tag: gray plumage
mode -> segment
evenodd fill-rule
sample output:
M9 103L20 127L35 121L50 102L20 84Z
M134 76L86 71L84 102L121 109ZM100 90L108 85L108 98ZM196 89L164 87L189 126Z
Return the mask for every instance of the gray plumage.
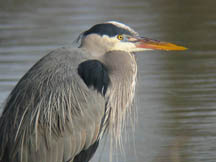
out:
M38 161L55 162L66 161L73 157L82 150L89 147L91 145L97 140L100 127L101 120L104 113L105 101L104 97L95 91L90 91L78 75L76 71L77 64L71 65L71 61L81 62L86 59L84 53L80 50L62 48L52 52L43 58L28 71L19 82L10 95L1 118L0 125L1 130L0 137L1 140L0 155L4 155L4 150L11 154L7 155L14 161L30 162L40 162Z
M78 63L89 59L89 55L80 49L62 48L54 51L44 57L29 70L18 83L8 98L0 123L1 133L0 132L1 144L1 157L5 150L10 153L9 157L15 161L30 162L37 162L41 161L52 162L56 162L72 160L79 152L89 147L102 137L103 133L107 127L114 127L114 123L108 125L104 125L114 121L108 121L107 117L113 116L113 120L123 120L124 116L119 116L120 111L126 112L122 106L126 104L130 104L129 97L130 91L122 91L127 85L128 80L132 85L133 79L126 72L124 76L120 75L126 70L130 73L134 72L132 65L124 64L130 56L120 52L119 50L117 55L115 52L107 53L104 62L110 70L110 76L112 85L107 92L105 97L96 91L89 89L84 83L77 72ZM115 129L120 139L120 132L121 122ZM116 112L110 112L111 107L120 107L121 105L122 109L116 109ZM105 113L107 114L104 123L101 123ZM116 64L108 65L115 60ZM122 64L121 68L116 67L120 64ZM105 104L107 107L107 112L105 112ZM118 76L115 79L112 75ZM72 66L71 62L75 62ZM109 102L110 99L114 102ZM102 128L101 124L104 124Z
M126 116L131 114L136 81L137 67L134 54L133 52L142 51L149 49L165 49L172 50L178 48L182 50L184 47L179 47L172 44L157 41L141 37L131 28L121 23L112 21L100 24L97 24L88 30L82 33L79 37L81 44L79 48L62 48L54 50L39 60L20 80L7 98L2 115L0 119L0 162L88 162L95 152L100 140L107 131L116 144L121 143L121 132L126 120Z

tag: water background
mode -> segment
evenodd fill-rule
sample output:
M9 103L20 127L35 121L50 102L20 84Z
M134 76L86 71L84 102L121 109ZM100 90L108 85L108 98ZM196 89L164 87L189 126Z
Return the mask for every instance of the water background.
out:
M80 33L95 24L110 20L116 20L125 23L132 27L142 35L147 37L170 42L186 46L189 50L181 52L150 51L137 54L138 72L138 84L136 94L136 104L138 117L134 134L130 126L128 125L127 140L124 144L124 152L114 151L113 156L113 161L126 162L136 161L137 162L216 162L216 43L216 1L210 0L150 0L81 0L77 1L73 0L39 0L35 1L31 0L0 0L0 103L2 104L11 90L26 71L40 58L53 49L64 46L70 46ZM106 145L102 144L94 157L93 161L109 161L108 142Z

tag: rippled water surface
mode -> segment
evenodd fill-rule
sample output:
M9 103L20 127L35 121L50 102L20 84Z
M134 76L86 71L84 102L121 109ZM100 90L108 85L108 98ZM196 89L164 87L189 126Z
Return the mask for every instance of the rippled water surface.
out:
M20 78L37 60L53 49L64 46L70 46L79 34L94 24L110 20L115 20L123 22L131 26L142 35L147 37L167 41L186 46L189 50L181 52L172 52L150 51L137 54L138 71L138 84L136 94L136 104L138 117L134 133L129 126L123 153L113 152L114 161L125 162L203 162L216 162L216 43L216 1L210 0L200 1L202 0L153 0L149 1L145 0L88 0L81 0L77 1L69 0L39 0L35 1L31 0L12 0L6 1L0 0L0 103L2 103ZM108 144L102 144L92 161L109 161Z

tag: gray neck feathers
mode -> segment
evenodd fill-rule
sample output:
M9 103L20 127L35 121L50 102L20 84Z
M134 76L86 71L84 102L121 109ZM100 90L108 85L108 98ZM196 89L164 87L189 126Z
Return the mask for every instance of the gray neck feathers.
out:
M107 112L107 116L108 126L108 130L111 135L115 140L116 144L121 144L121 136L122 128L124 128L126 116L130 116L131 114L133 100L135 88L137 69L137 67L135 59L133 54L127 52L121 51L114 51L106 53L102 59L102 61L108 69L110 76L111 81L111 85L106 95L108 97Z

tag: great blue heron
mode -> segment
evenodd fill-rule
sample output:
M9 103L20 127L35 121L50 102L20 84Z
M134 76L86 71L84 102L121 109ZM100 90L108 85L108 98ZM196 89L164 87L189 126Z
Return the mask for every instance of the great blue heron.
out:
M7 99L0 121L0 162L88 162L96 151L100 140L105 132L109 132L118 142L121 136L121 132L125 119L126 114L131 111L131 105L133 100L136 81L137 67L133 51L134 52L142 51L151 49L156 50L184 50L186 48L172 44L141 37L131 28L121 23L113 21L109 21L101 24L96 24L88 30L79 35L79 39L81 42L79 48L62 48L54 50L39 60L20 80L12 91Z

